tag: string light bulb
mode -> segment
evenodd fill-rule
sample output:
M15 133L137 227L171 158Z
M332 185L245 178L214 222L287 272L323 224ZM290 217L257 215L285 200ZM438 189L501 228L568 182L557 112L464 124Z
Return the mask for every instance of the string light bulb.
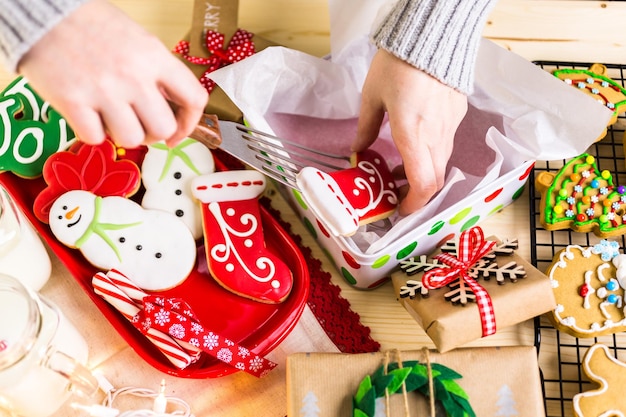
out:
M153 411L158 414L165 414L167 407L167 399L165 396L165 379L162 379L161 382L159 392L154 401L153 406Z

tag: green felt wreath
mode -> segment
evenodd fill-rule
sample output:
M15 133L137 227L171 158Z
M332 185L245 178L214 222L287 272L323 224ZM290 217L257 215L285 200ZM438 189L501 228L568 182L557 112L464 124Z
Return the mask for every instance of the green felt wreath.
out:
M373 375L367 375L360 383L353 400L353 417L371 417L375 416L376 399L385 396L385 388L390 395L401 392L404 383L407 392L417 391L429 397L429 388L428 367L416 361L404 361L401 368L397 363L389 363L385 373L385 366L381 366ZM468 396L465 392L454 380L463 377L453 370L441 364L432 363L431 368L435 400L441 404L449 417L476 417L470 404Z

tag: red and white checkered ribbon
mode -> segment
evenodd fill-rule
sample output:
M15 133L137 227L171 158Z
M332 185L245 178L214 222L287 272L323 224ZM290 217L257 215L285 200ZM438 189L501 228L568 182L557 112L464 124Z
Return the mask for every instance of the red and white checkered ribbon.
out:
M480 315L483 337L496 333L496 325L495 314L491 298L487 291L470 276L468 272L471 267L483 257L490 253L496 242L485 240L481 227L474 227L463 232L460 236L458 246L458 257L447 253L438 254L435 258L447 266L433 269L425 273L422 278L422 283L426 289L435 289L440 288L458 279L462 279L475 295Z
M210 94L215 86L214 81L210 79L210 73L222 67L239 61L254 54L255 52L255 47L252 40L253 34L242 29L238 29L231 39L226 48L224 48L224 44L225 38L224 34L214 31L207 31L205 38L205 45L208 51L211 55L207 58L194 56L189 55L190 48L188 41L182 40L174 47L173 52L180 54L184 59L193 64L207 66L206 70L200 78L200 81Z
M228 365L257 377L263 377L278 365L253 353L249 349L239 345L231 340L204 328L188 304L183 299L149 295L143 298L143 309L134 317L132 321L136 328L145 333L155 329L168 334L177 341L183 341L199 348L213 357Z

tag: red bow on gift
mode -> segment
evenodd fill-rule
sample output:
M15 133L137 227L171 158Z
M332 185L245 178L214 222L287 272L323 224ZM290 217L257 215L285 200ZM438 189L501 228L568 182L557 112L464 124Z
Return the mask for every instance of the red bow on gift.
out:
M495 315L491 299L487 291L470 276L469 271L472 266L491 251L496 241L485 241L482 229L478 227L474 227L460 234L457 257L447 253L442 253L433 258L440 261L449 267L435 268L425 273L422 278L422 283L425 288L430 289L440 288L458 279L463 280L475 295L481 319L483 336L487 336L495 333L496 329Z
M229 339L208 330L200 323L189 305L183 300L179 298L171 298L149 295L143 298L143 308L132 320L134 326L145 334L151 328L169 334L172 338L186 342L201 349L212 356L227 364L257 377L262 377L277 366L277 364L255 354L248 349L235 343Z
M207 90L210 94L215 85L214 81L209 78L210 73L220 68L239 61L254 54L255 53L254 44L252 40L253 34L242 29L238 29L231 39L226 48L224 48L224 42L225 38L224 34L214 31L207 31L205 38L205 44L208 51L211 55L207 58L193 56L189 55L189 41L182 40L174 47L173 52L180 54L188 61L194 64L207 66L207 68L200 78L200 82Z

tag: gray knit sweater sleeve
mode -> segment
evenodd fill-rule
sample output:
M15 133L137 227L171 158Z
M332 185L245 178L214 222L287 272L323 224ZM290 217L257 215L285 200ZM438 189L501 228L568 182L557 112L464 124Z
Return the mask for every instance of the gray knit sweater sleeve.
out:
M480 39L488 14L497 0L398 0L394 7L373 34L373 40L376 45L431 75L443 83L467 94L472 93L475 62Z
M22 56L48 31L78 7L88 0L0 0L0 57L5 68L11 71L15 71L18 63Z

